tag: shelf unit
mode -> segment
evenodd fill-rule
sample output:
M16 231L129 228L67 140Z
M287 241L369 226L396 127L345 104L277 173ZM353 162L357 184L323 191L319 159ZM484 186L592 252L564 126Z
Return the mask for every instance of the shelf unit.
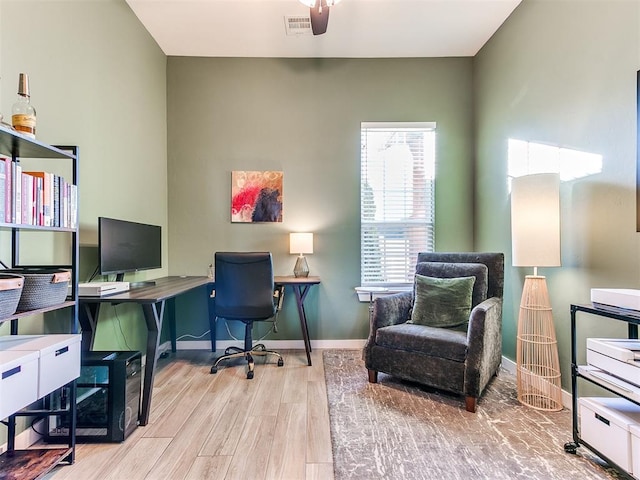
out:
M640 398L624 387L623 383L616 384L594 374L587 365L578 365L577 358L577 328L576 321L577 313L581 312L628 323L628 339L638 339L638 327L640 323L640 311L636 311L614 307L572 304L570 308L571 316L571 377L572 399L572 425L573 441L565 444L564 448L567 453L576 453L576 449L582 444L602 458L610 465L615 467L628 478L632 478L624 468L613 461L593 446L580 437L578 409L578 380L582 379L620 397L624 398L640 406Z
M11 415L3 422L7 427L7 451L0 456L0 480L12 478L24 480L41 478L61 462L73 463L75 458L76 380L59 387L58 391L64 391L67 399L60 408L53 408L49 393L42 397L45 409L26 409ZM78 314L78 288L79 272L78 268L79 250L78 228L39 226L6 222L0 222L0 230L7 230L11 232L11 268L28 267L66 269L71 272L71 286L70 293L65 302L50 307L24 312L18 312L7 318L1 319L0 323L11 321L10 332L13 336L18 334L18 321L31 316L57 310L64 309L69 312L69 324L68 333L79 333ZM78 185L78 148L74 146L53 146L19 134L9 127L0 124L0 155L11 158L13 162L20 163L22 159L44 159L70 162L71 184ZM49 417L53 415L69 415L71 429L62 447L36 448L24 450L15 450L16 417L21 416ZM70 264L25 265L20 263L20 231L69 232Z

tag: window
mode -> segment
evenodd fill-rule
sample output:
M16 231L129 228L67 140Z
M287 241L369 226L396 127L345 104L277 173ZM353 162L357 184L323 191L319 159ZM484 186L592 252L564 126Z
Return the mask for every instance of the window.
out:
M435 167L435 123L361 123L361 286L412 284L418 252L434 250L434 189Z

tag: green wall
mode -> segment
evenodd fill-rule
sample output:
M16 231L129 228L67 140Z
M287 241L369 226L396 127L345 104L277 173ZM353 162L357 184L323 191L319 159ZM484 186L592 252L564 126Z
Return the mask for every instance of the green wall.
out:
M172 274L204 275L215 250L268 250L273 253L275 274L290 275L296 258L288 253L289 231L314 231L314 254L308 258L312 274L321 276L322 285L309 294L307 307L310 335L313 340L364 339L368 333L367 304L358 303L354 288L360 284L359 190L360 174L360 121L437 121L436 238L437 249L459 251L473 248L472 205L473 200L471 58L409 59L294 59L169 57L167 66L170 269ZM263 224L230 223L230 187L232 170L283 170L283 223ZM302 338L292 295L280 320L279 334L269 338L282 339ZM205 315L181 315L178 334L200 335L208 329ZM219 324L219 335L227 334Z
M506 275L503 353L514 360L517 317L524 275L532 273L530 269L511 268L510 210L507 186L507 140L511 138L560 146L603 155L603 168L600 174L561 183L561 221L562 267L541 269L539 273L546 276L554 314L563 378L563 387L570 390L570 304L590 302L590 289L595 287L638 288L640 277L640 234L636 233L636 72L640 67L640 2L619 0L579 1L525 0L474 59L474 80L477 176L476 183L476 249L498 248L506 253ZM614 322L581 315L578 342L584 352L584 337L625 335L626 330Z
M164 241L168 239L166 140L166 57L123 0L61 1L37 1L3 0L1 4L0 27L0 111L10 123L11 106L16 96L18 73L29 73L32 99L38 115L37 138L48 143L79 146L79 200L81 259L80 265L81 279L86 280L96 266L97 219L100 215L158 224L164 227ZM146 334L140 311L124 306L103 309L96 347L107 349L144 349ZM22 320L21 331L33 331L33 321ZM166 274L166 269L151 273L157 277ZM46 240L37 246L41 250L49 246ZM168 264L168 255L165 251L163 263ZM0 332L8 332L7 326L1 326Z

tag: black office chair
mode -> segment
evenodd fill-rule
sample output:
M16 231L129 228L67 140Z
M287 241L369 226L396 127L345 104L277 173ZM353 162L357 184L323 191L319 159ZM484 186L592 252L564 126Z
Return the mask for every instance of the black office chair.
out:
M217 373L218 366L222 361L233 358L245 357L248 362L247 378L252 379L254 375L254 364L253 355L274 355L278 357L278 367L284 366L283 358L278 352L266 349L263 344L252 345L252 329L254 321L264 321L274 318L277 314L280 295L274 295L274 282L271 252L215 252L215 320L221 319L242 321L245 325L244 350L237 347L230 347L225 350L225 354L217 358L211 368L211 374Z

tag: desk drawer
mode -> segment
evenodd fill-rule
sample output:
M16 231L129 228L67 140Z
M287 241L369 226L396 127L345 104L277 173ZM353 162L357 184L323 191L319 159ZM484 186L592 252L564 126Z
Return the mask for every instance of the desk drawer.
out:
M39 353L30 351L0 351L0 419L3 419L10 415L34 402L38 399L37 389L38 367L38 363Z

